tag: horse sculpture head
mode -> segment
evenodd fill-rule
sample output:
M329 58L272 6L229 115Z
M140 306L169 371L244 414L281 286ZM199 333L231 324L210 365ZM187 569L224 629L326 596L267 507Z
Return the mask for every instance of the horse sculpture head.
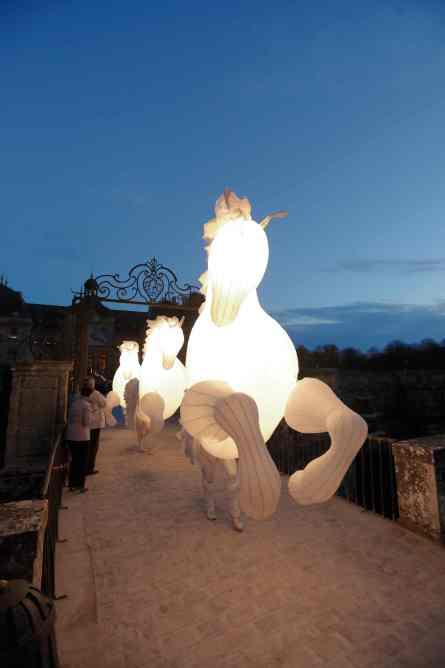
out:
M238 198L234 192L227 189L218 199L215 206L215 217L204 226L204 239L210 242L206 249L208 253L208 272L200 279L204 286L203 290L210 301L210 312L212 321L219 327L228 325L234 321L246 296L260 284L267 267L269 252L268 241L264 230L273 217L286 217L286 212L277 212L268 216L259 223L252 219L250 202L247 198Z
M159 316L154 320L147 320L147 336L144 348L144 356L150 350L155 350L161 355L163 368L167 370L171 369L174 365L177 356L184 343L184 336L182 328L184 317L180 321L177 317Z
M118 348L121 353L121 361L132 358L136 355L137 356L139 350L139 346L138 342L125 340Z
M139 368L139 360L138 356L139 352L139 344L134 341L125 340L118 348L121 354L119 362L123 375L129 379L134 376L135 370Z
M124 407L126 406L125 396L125 390L126 384L134 378L138 378L140 373L140 367L138 354L139 352L139 344L134 341L123 341L121 345L118 348L121 354L120 355L119 366L114 375L112 387L113 387L113 391L119 398L120 405Z

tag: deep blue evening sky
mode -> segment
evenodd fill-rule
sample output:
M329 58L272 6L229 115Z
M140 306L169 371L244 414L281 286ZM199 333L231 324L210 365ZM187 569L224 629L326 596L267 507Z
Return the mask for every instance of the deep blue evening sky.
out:
M215 3L190 1L1 0L0 211L2 224L0 273L31 302L68 304L72 293L90 273L125 272L133 265L154 256L174 269L182 281L195 281L206 265L201 238L202 225L212 214L213 202L226 185L250 199L257 219L276 209L287 208L290 218L269 225L270 265L259 292L264 306L288 326L295 340L311 347L328 342L359 347L380 346L397 337L411 343L427 337L445 339L445 5L431 0L325 0Z

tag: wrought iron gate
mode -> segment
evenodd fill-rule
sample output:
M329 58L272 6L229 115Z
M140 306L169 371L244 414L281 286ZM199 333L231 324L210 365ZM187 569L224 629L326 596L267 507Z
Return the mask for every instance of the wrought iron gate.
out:
M121 278L120 274L102 274L96 277L92 276L86 280L82 289L78 292L73 292L72 310L77 320L77 328L75 360L75 378L77 382L86 375L88 366L88 334L89 322L98 305L104 302L117 304L140 305L156 309L162 308L174 311L186 316L185 333L187 340L187 334L197 316L199 307L203 300L199 286L189 283L179 284L176 274L168 267L161 264L154 257L145 263L137 264L130 269L126 277Z

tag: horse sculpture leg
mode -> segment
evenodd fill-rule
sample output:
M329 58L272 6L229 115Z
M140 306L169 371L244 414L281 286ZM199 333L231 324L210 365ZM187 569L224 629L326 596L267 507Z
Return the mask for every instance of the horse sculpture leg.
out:
M196 457L201 470L203 493L206 505L206 515L209 520L216 520L216 516L214 494L215 468L218 461L208 453L200 446Z
M201 469L202 479L202 486L206 507L206 515L209 520L216 520L216 513L214 497L213 492L213 480L209 480L204 469Z
M226 484L225 489L228 501L228 505L234 529L238 531L243 531L244 527L243 521L241 516L240 499L240 481L238 464L236 460L223 460L225 474L226 476Z
M206 505L206 515L209 520L216 520L216 515L214 493L214 489L216 473L216 468L222 465L225 479L225 491L227 499L229 512L232 520L233 527L238 531L242 531L244 527L241 515L239 496L240 490L240 482L237 462L233 460L219 460L208 453L201 447L197 458L201 469L203 493Z
M258 408L254 399L247 394L234 392L230 386L220 381L202 381L188 389L181 406L181 421L184 428L193 436L200 439L204 450L213 449L212 455L218 457L217 446L229 437L233 440L238 452L231 457L232 462L228 471L231 478L229 487L233 502L235 517L240 518L236 505L239 491L239 506L245 514L255 519L266 519L276 511L281 491L281 481L279 473L265 445L259 424ZM238 465L234 458L239 454ZM231 460L221 457L224 462ZM211 442L206 445L206 438ZM240 524L237 518L236 525ZM214 446L216 442L216 453Z

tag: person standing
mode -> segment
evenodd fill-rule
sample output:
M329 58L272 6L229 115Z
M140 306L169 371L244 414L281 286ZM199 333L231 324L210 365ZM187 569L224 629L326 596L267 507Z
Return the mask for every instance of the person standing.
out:
M88 399L92 411L91 434L87 466L87 475L93 475L99 473L95 466L97 453L99 448L100 430L105 427L105 414L104 410L106 405L106 399L99 391L95 389L95 378L91 376L85 380L85 385L91 389L91 393Z
M77 490L82 493L87 491L85 484L85 480L87 469L88 457L90 442L90 427L92 419L92 411L88 398L91 394L92 390L89 386L83 385L80 391L80 394L75 397L71 405L68 418L68 422L65 439L71 454L71 462L69 470L69 488L71 492Z

